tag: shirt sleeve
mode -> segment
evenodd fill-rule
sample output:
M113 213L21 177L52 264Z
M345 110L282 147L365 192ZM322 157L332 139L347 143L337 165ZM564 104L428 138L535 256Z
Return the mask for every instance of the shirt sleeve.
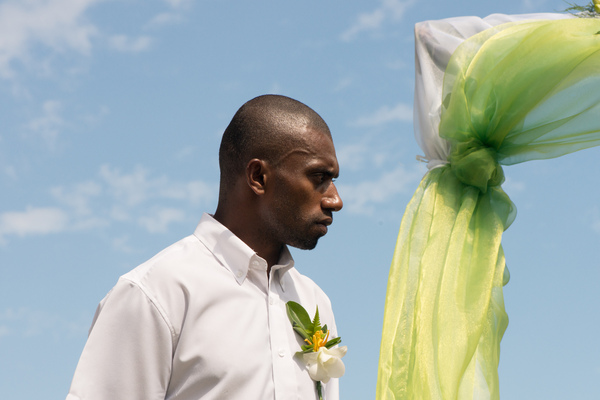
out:
M154 301L135 283L122 278L102 302L97 309L89 336L77 366L67 400L137 400L165 399L171 370L173 346L172 330Z

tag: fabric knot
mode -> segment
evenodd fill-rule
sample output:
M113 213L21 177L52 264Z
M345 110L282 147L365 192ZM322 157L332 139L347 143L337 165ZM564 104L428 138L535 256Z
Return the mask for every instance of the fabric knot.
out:
M501 185L504 181L504 172L497 160L497 153L495 149L486 145L476 138L471 138L466 141L457 142L453 143L450 158L450 162L452 170L457 178L465 184L479 188L482 192L486 194L488 187Z

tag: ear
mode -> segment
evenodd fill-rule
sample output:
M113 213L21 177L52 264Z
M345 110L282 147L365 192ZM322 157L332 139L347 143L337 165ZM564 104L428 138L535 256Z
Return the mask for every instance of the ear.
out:
M265 192L265 188L267 177L268 166L264 160L257 159L253 159L248 162L246 169L246 177L247 183L251 190L257 195L263 195Z

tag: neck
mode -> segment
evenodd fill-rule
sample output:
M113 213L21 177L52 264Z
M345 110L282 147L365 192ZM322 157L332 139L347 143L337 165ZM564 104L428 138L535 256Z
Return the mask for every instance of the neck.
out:
M250 210L246 210L242 207L224 207L219 205L213 217L227 228L261 257L266 261L268 266L267 273L269 273L272 266L276 264L279 260L283 245L271 242L264 237L264 232L260 232L260 225L259 221L255 222L247 216L256 215Z

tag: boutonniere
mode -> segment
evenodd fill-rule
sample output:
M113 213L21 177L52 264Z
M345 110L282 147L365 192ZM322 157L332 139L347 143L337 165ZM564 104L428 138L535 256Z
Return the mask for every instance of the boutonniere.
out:
M329 332L326 325L321 326L318 309L317 307L314 318L312 320L306 310L299 304L289 300L286 304L288 317L295 332L300 335L306 344L301 346L301 351L296 353L304 362L307 366L310 377L316 382L316 387L319 400L323 400L322 387L322 382L326 383L332 378L339 378L345 373L345 367L341 359L345 354L347 350L346 346L335 348L331 348L341 342L341 338L339 337L329 339Z

